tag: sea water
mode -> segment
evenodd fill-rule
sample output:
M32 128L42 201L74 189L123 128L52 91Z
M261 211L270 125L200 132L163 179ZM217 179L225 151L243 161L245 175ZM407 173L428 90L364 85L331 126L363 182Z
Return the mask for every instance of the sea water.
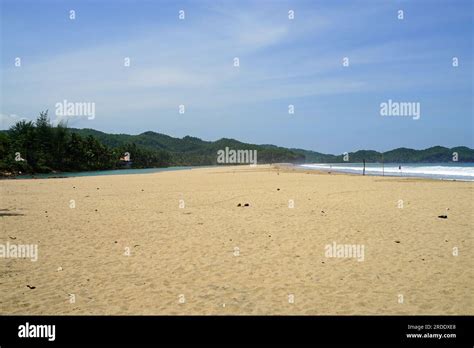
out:
M366 175L409 177L414 177L438 179L451 180L474 181L474 163L455 163L386 163L383 165L380 163L366 163L366 167L365 171ZM303 164L302 167L310 169L329 171L348 173L359 174L363 173L363 163L329 163L327 164Z
M181 170L191 169L196 167L191 167L184 166L180 167L153 168L135 169L127 169L109 170L95 171L73 172L69 172L49 173L45 174L25 175L21 175L15 177L18 179L45 178L51 178L74 177L92 176L115 175L140 174L147 174L159 172Z

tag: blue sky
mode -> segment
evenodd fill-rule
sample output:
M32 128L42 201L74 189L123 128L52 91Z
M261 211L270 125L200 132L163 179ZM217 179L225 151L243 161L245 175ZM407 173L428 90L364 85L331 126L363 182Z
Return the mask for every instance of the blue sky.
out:
M339 153L361 149L387 150L399 147L424 148L436 145L474 147L473 101L473 2L469 0L365 1L237 1L83 0L1 0L1 128L5 129L20 118L34 119L40 111L48 109L52 120L56 119L55 104L64 100L95 103L96 118L68 117L68 124L73 127L98 129L106 132L136 134L149 130L180 137L190 135L209 140L230 137L246 142L304 148L327 153ZM381 117L379 104L390 100L404 102L420 102L422 116L417 120L407 117ZM124 67L124 57L131 57L131 67ZM452 67L452 57L459 57L459 67ZM76 20L69 20L69 10L76 11ZM288 114L288 104L295 105L295 114ZM240 68L233 67L234 56L240 59ZM185 11L185 21L177 17L180 9ZM177 107L185 104L186 112L180 115ZM349 57L349 67L343 67L341 60ZM398 20L398 10L404 10L404 20ZM21 57L21 67L15 67L15 57ZM289 9L296 13L293 21L288 18Z

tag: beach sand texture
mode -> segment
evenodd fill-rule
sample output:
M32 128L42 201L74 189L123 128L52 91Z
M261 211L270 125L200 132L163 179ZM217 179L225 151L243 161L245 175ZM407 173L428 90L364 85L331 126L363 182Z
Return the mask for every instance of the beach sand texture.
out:
M473 287L474 183L333 174L260 166L208 168L150 174L0 181L0 243L38 244L38 260L0 258L0 314L219 314L301 314L305 315L352 314L474 314ZM325 245L334 243L364 245L364 260L325 257ZM459 255L453 256L453 247L458 247ZM75 200L75 208L70 208L71 200ZM403 208L399 208L399 200L403 200ZM437 218L446 213L447 219Z

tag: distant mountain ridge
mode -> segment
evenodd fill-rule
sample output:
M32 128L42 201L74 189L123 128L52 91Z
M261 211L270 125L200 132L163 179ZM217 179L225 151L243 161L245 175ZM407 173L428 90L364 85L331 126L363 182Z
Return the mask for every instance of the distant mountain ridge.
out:
M234 150L257 150L258 155L257 159L259 163L275 163L280 162L305 163L305 156L292 151L284 147L259 145L244 143L234 139L223 138L216 141L205 141L196 137L186 136L182 138L176 138L163 134L150 131L145 132L138 135L116 134L110 134L92 129L79 129L69 128L70 131L84 137L91 135L105 145L112 147L119 147L133 143L142 148L155 151L160 150L170 153L173 165L209 165L216 164L217 160L217 151L223 150L227 147Z
M399 148L384 152L379 152L371 150L361 150L348 153L348 162L355 163L361 163L364 159L368 162L377 163L383 162L388 163L450 163L454 162L457 154L457 162L474 162L474 150L464 146L449 148L439 146L436 146L421 150L417 150L406 148ZM340 163L344 162L344 155L321 154L317 152L300 149L290 149L294 152L304 155L307 163Z
M288 162L295 163L339 163L344 162L344 155L325 154L314 151L295 148L286 148L268 144L260 145L244 143L234 139L224 138L214 141L206 141L196 137L186 136L182 138L176 138L165 134L149 131L137 135L119 134L110 134L92 129L80 129L70 128L70 131L85 137L92 135L104 144L111 147L118 147L132 143L149 150L161 150L171 152L174 164L185 165L199 165L216 164L216 152L227 147L237 150L258 150L258 163L265 163ZM373 150L360 150L348 153L348 163L359 163L363 161L370 162L403 163L435 163L452 162L456 154L458 162L474 162L474 150L464 146L450 148L436 146L421 150L417 150L402 147L381 153Z
M12 177L24 173L78 172L130 168L152 168L176 166L197 166L223 164L308 163L367 162L404 163L408 162L435 163L440 162L451 163L474 162L474 150L463 146L456 147L451 149L437 146L422 150L400 148L382 153L370 150L364 150L338 155L327 154L301 149L292 149L266 144L261 145L245 143L234 139L224 138L214 141L207 141L191 136L177 138L164 134L148 131L137 135L119 134L110 134L92 129L80 129L68 128L66 124L52 125L46 111L40 113L35 121L20 120L7 131L0 131L0 177Z

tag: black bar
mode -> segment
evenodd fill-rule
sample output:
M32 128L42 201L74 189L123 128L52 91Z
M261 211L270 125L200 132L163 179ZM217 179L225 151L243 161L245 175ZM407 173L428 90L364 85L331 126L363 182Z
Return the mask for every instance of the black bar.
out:
M284 344L288 345L303 344L345 345L364 344L387 344L395 346L406 345L415 346L473 346L473 316L293 316L289 317L285 316L166 316L0 316L0 347L5 348L16 346L37 345L98 344L102 345L113 344L122 344L134 346L147 343L154 344L260 344ZM19 338L19 325L27 323L37 325L55 325L55 341L50 341L46 338ZM457 337L441 337L408 338L406 334L455 334Z

